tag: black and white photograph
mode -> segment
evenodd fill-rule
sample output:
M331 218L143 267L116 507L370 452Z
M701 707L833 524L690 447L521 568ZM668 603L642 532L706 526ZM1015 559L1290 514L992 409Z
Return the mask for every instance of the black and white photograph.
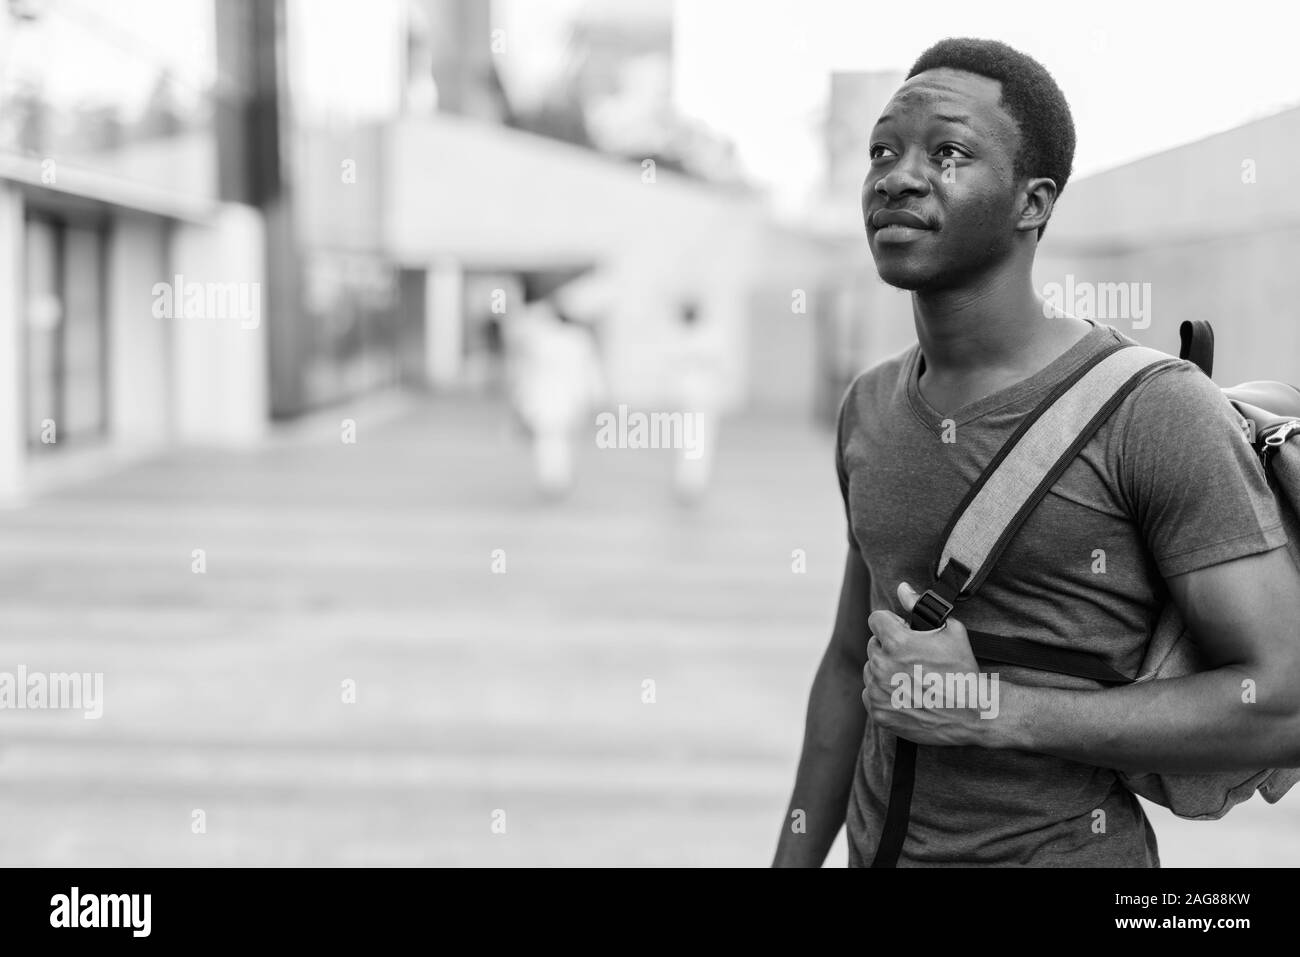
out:
M1300 10L1280 0L1229 9L1114 0L1068 5L940 0L920 6L826 0L5 0L0 16L0 859L14 882L63 873L22 922L144 939L169 910L148 891L223 872L329 871L350 887L413 869L932 868L1160 872L1072 902L1104 928L1250 929L1247 873L1300 866L1300 69Z

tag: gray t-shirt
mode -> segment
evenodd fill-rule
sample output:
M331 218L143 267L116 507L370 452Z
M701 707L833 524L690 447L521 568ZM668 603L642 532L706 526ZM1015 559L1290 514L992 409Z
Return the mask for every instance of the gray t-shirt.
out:
M1123 674L1135 674L1157 614L1169 597L1164 578L1286 545L1278 508L1233 411L1213 382L1188 361L1149 377L1125 399L1038 505L975 597L959 604L953 615L969 628L1098 653ZM853 544L870 571L872 609L889 609L906 618L895 591L904 579L920 592L928 588L940 535L956 506L1016 426L1059 383L1091 355L1115 341L1135 342L1110 326L1094 322L1092 331L1038 373L942 416L918 392L919 344L861 373L845 394L840 411L836 462ZM991 865L1159 867L1156 838L1138 802L1109 770L1037 753L964 747L919 747L911 817L898 866ZM871 864L889 795L895 737L868 721L856 768L846 819L850 867ZM1000 680L1042 686L1096 688L1087 681L999 665ZM947 419L955 425L954 441L942 442Z

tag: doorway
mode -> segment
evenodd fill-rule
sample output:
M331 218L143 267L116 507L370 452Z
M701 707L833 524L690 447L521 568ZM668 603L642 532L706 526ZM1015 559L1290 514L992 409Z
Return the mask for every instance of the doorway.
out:
M91 217L79 221L32 210L24 224L25 280L24 318L26 389L25 423L28 446L35 451L50 451L67 441L79 443L103 436L107 424L105 229L102 221Z

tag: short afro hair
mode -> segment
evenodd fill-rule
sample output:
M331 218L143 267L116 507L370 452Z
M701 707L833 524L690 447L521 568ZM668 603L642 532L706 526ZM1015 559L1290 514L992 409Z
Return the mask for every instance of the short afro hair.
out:
M1016 123L1021 137L1013 170L1016 177L1049 177L1056 183L1058 197L1063 192L1072 170L1076 139L1071 110L1062 92L1049 72L1035 59L999 41L968 38L948 38L938 42L921 54L907 74L907 80L930 69L946 68L969 72L999 81L1001 85L1001 103ZM1046 227L1045 223L1038 231L1040 239Z

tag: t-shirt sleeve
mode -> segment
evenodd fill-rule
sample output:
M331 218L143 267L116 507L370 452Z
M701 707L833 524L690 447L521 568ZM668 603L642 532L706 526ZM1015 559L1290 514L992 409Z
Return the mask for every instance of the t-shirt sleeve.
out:
M1185 363L1157 373L1135 388L1121 444L1120 459L1121 488L1162 576L1166 578L1285 545L1287 540L1278 506L1266 482L1263 470L1240 426L1240 416L1213 382L1191 363Z

